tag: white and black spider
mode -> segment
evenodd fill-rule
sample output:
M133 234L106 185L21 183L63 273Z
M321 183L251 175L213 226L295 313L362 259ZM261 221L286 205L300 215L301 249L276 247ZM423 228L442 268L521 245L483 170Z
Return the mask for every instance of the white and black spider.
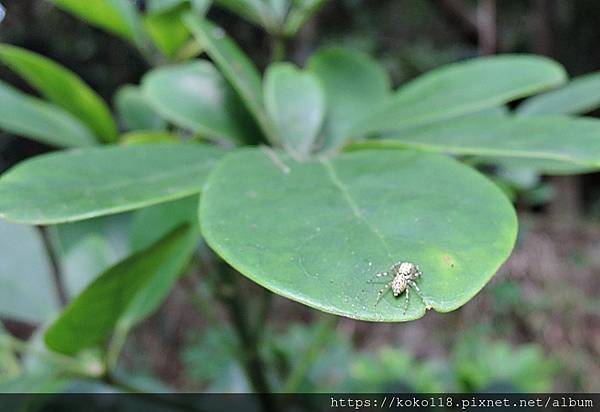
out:
M389 271L379 273L375 275L378 278L392 276L392 279L378 292L378 296L375 305L377 305L386 292L391 288L394 296L397 297L406 292L405 304L403 313L407 312L409 301L409 293L411 288L413 288L419 297L424 301L423 297L416 281L422 274L419 266L409 262L396 262Z

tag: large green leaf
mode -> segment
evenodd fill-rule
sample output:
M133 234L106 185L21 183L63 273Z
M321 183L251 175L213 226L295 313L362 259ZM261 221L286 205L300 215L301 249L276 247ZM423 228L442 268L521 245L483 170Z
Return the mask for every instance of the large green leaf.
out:
M409 151L367 151L340 155L330 160L325 159L301 163L267 149L239 150L223 159L211 174L206 184L200 208L201 229L206 241L222 258L247 277L276 293L323 311L358 319L377 321L402 321L422 317L427 306L442 312L454 310L468 301L486 284L511 252L516 235L517 221L512 206L496 186L474 170L447 157ZM407 313L403 314L404 296L395 299L390 293L376 306L378 291L383 285L368 283L378 272L385 271L401 260L419 264L424 276L418 281L427 304L413 295Z
M75 74L62 66L43 56L18 47L2 44L0 48L0 60L25 79L46 98L72 114L88 126L102 141L109 142L115 141L117 136L117 129L110 111L102 99L86 84Z
M95 145L96 140L90 130L83 125L80 121L59 107L23 93L5 83L0 81L0 128L14 134L55 146L70 147L79 147Z
M120 119L127 130L147 130L145 131L156 130L161 131L166 129L166 122L154 109L150 104L148 97L146 97L140 88L132 85L125 85L118 90L115 96L115 105L119 115Z
M560 88L528 99L520 105L517 110L517 114L526 116L533 115L568 114L584 114L592 111L600 107L600 72L595 72L590 74L574 78L564 86Z
M51 224L80 220L130 210L184 197L200 192L206 176L224 151L215 147L197 144L172 144L164 143L85 149L54 153L35 157L17 165L0 177L0 216L10 220L35 224Z
M35 228L30 226L13 224L0 220L0 317L9 318L27 322L40 323L46 321L59 310L58 295L53 283L50 265L41 237Z
M278 139L286 150L296 157L305 158L313 149L325 115L325 96L317 78L309 72L302 72L290 63L277 63L270 66L265 77L265 101L267 110L277 129Z
M543 172L558 173L582 171L600 168L600 121L593 119L575 119L564 117L536 117L517 118L485 117L464 119L407 130L403 132L388 134L384 139L370 140L354 144L349 148L410 148L420 150L465 155L475 155L493 163L499 160L504 164L512 159L514 164L519 163Z
M478 58L448 65L425 74L400 88L392 98L374 111L351 132L353 137L423 125L460 116L503 104L559 85L566 81L565 70L557 63L544 57L528 55L501 55L499 56Z
M78 0L50 0L59 7L73 14L91 24L106 30L127 40L133 41L137 41L139 34L139 16L135 7L134 2L127 0L88 0L84 1Z
M143 80L142 86L144 93L155 110L178 126L182 127L217 138L238 141L257 141L257 132L252 120L235 92L211 63L207 61L195 61L184 64L156 69L147 74Z
M330 149L339 146L349 135L350 130L375 107L383 103L390 94L390 81L382 67L367 55L353 50L341 48L327 48L318 52L309 60L308 67L320 80L326 93L328 112L323 134L323 148Z
M222 29L202 18L189 13L184 19L193 34L202 44L211 58L219 68L225 77L241 97L248 109L252 113L263 132L272 142L276 142L273 125L266 113L264 105L261 76L254 64Z
M133 324L155 310L165 296L165 288L157 287L158 284L167 283L166 293L176 277L184 267L189 257L185 245L191 232L188 226L182 226L169 234L152 246L122 261L102 274L69 305L48 329L45 335L45 341L49 348L61 353L73 355L82 350L102 343L111 335L116 325L123 320L124 316L131 318L129 322ZM136 312L131 311L135 306Z

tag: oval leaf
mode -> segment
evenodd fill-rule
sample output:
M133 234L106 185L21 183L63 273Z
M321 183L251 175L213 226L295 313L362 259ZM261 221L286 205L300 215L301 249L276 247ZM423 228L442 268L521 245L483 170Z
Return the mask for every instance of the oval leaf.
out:
M566 74L562 66L552 60L540 56L520 55L502 55L491 57L482 57L444 66L423 75L403 86L388 102L384 104L353 130L353 137L423 125L460 116L503 104L560 85L566 81Z
M318 51L309 61L308 69L318 77L326 93L328 111L323 133L323 149L337 148L349 135L350 130L375 107L382 104L390 94L390 81L382 67L374 60L367 55L353 50L341 48L329 48Z
M585 171L600 168L600 120L590 119L575 119L557 116L553 117L510 118L494 117L471 118L407 130L398 134L389 134L385 139L371 140L354 144L349 148L409 148L427 151L466 155L474 155L480 157L490 164L500 159L504 165L507 159L513 158L520 161L521 165L527 165L543 172L554 173Z
M278 139L286 150L297 158L305 158L312 149L321 127L325 113L325 98L319 82L311 73L299 71L294 65L287 63L277 63L270 66L265 76L265 101L267 110L277 129Z
M96 140L91 132L77 119L62 109L46 102L23 93L7 84L0 81L0 128L12 133L51 145L63 147L81 147L94 145Z
M115 96L115 105L122 123L127 130L156 130L161 131L166 129L166 122L151 106L148 98L138 86L126 85L119 89Z
M116 325L126 316L132 318L132 323L138 321L155 309L166 294L164 289L153 288L157 281L168 279L174 281L175 275L181 272L190 257L185 245L190 232L189 227L183 226L169 234L151 247L131 256L109 269L101 275L74 300L65 309L59 317L48 329L45 335L45 341L48 347L57 352L73 355L84 349L100 344L111 335ZM148 306L141 308L139 313L131 314L131 308L139 304L139 298L144 294ZM170 288L172 282L170 282L166 291Z
M201 17L189 14L183 19L194 35L206 49L208 54L218 67L228 81L241 97L250 113L254 116L263 133L274 143L276 143L275 130L267 115L265 110L262 89L262 82L260 74L253 63L224 31Z
M139 208L200 193L206 176L223 153L222 149L198 144L172 144L164 143L75 150L44 155L30 159L17 165L0 177L0 216L10 220L35 224L49 224L80 220Z
M116 140L117 134L117 129L110 111L102 99L86 84L75 74L62 66L43 56L14 46L6 45L0 45L0 60L21 76L47 99L69 112L84 123L104 142L112 142Z
M252 124L252 120L235 92L210 62L206 61L196 61L188 63L154 70L145 76L142 83L142 89L152 105L158 112L178 126L191 129L197 132L222 139L238 141L256 141L256 127Z
M401 321L419 318L425 313L426 305L442 312L456 309L473 297L490 279L511 252L515 240L517 225L515 213L510 203L494 184L472 169L446 157L409 151L367 151L341 155L333 159L300 163L266 150L248 149L238 151L226 157L211 174L204 191L200 209L201 230L207 242L222 258L247 277L276 293L326 312L363 320L382 321ZM426 304L415 295L411 297L408 312L403 313L404 297L395 298L389 294L376 306L378 292L383 285L367 282L400 260L419 264L424 274L418 282Z
M517 110L517 114L527 116L531 115L572 114L584 114L592 111L600 107L600 72L598 72L574 78L567 84L560 88L528 99L519 106Z

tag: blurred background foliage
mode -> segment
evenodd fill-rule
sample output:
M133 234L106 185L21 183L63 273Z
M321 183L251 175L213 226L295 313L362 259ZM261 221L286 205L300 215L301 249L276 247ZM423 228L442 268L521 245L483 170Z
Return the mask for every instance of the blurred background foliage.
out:
M497 181L516 202L522 222L518 248L490 285L467 305L451 314L430 313L422 320L405 324L369 324L341 318L333 329L326 327L331 321L301 305L276 297L262 349L275 374L269 378L281 389L299 391L550 391L595 391L600 385L600 272L600 180L597 174L549 178L518 170L494 170ZM442 64L477 55L510 52L530 52L553 56L574 76L600 69L600 50L596 45L600 34L600 4L595 0L562 1L558 0L330 0L289 44L289 58L301 64L321 45L341 44L368 52L384 63L396 85ZM223 314L211 307L201 307L202 317L190 308L201 303L189 301L183 290L194 286L183 278L159 313L141 324L124 350L122 370L147 387L186 390L239 391L250 389L235 359L239 356L234 334L225 325ZM44 0L4 0L8 13L0 28L0 40L41 53L75 71L109 102L122 84L137 84L149 65L132 46L63 12ZM110 217L109 229L94 220L97 230L89 229L84 240L64 226L62 250L79 271L89 265L106 267L126 253L129 216ZM263 68L271 57L270 38L264 31L226 10L212 7L208 15L235 37L245 51ZM41 144L3 134L0 138L0 172L27 157L50 150ZM19 373L15 353L0 349L0 383ZM31 323L5 320L4 327L20 338L28 338L35 331ZM93 247L99 260L93 263L77 261L77 248ZM0 66L0 77L31 93L27 86L6 68ZM241 278L250 301L263 291ZM105 229L111 235L93 236ZM291 371L295 371L287 381L281 381ZM297 375L306 375L308 379L293 379ZM35 353L28 362L35 364Z

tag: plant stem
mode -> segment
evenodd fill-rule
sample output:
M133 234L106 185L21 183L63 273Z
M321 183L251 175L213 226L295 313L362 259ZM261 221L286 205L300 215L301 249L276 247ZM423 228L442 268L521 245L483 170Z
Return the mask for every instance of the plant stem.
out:
M202 270L206 275L206 285L216 298L227 308L237 336L240 347L240 363L246 374L248 380L257 394L263 408L267 412L276 411L271 395L272 391L265 374L265 366L260 354L259 345L261 333L254 329L246 314L250 312L237 282L237 273L230 267L211 252L207 253L200 252L200 257L202 264ZM203 297L200 296L192 302L204 313L206 309ZM263 328L264 323L260 323Z
M65 286L62 281L61 270L58 256L56 255L54 247L52 241L48 232L47 228L42 226L38 226L39 231L49 260L51 265L52 273L57 295L61 306L65 306L68 300Z
M247 376L259 398L264 410L268 412L275 410L270 394L272 391L265 374L265 365L260 355L258 346L259 342L256 338L256 334L254 333L246 316L247 308L234 276L229 267L223 267L221 275L226 290L221 289L219 297L228 307L232 321L242 347L240 349L240 359Z
M213 272L214 268L205 263L211 258L199 255L194 257L194 267L191 274L183 279L183 286L189 300L194 307L207 321L209 325L218 327L220 324L214 305L214 298L217 293L210 293L215 291L214 280L209 276L205 277L205 282L201 284L199 277L194 275L198 272L203 273Z
M281 35L273 35L272 45L271 58L271 62L278 62L283 61L286 57L286 43L285 38Z
M282 392L287 393L296 393L305 379L310 368L318 358L330 335L337 323L337 317L329 315L322 315L317 325L315 335L311 343L298 361L297 366L293 369L284 386Z
M106 355L105 363L105 367L107 371L111 371L116 369L120 355L125 344L127 340L128 334L131 328L130 325L123 322L119 322L116 327L113 336L110 341Z

